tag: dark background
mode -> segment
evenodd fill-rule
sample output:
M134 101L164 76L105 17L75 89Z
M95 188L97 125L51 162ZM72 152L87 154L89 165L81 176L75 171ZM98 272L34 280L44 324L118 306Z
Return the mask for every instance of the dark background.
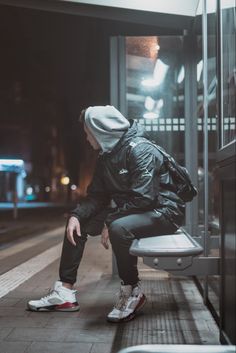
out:
M31 178L43 179L45 185L49 183L49 179L55 171L51 170L54 157L58 158L59 167L64 168L71 178L72 183L78 183L79 164L81 152L79 127L77 120L80 110L89 105L109 104L109 59L108 44L109 36L105 34L105 25L99 20L69 15L10 7L0 6L0 120L1 124L0 143L0 156L7 158L21 158L32 165ZM51 152L54 147L54 156Z

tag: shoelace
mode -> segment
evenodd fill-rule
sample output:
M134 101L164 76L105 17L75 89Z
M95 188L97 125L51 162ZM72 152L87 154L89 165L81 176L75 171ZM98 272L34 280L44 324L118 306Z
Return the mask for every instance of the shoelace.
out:
M141 292L140 287L138 287L138 286L134 288L131 294L131 296L136 297L138 297Z
M122 290L121 292L120 290L118 299L115 305L114 304L114 308L118 309L119 310L120 310L125 307L127 302L129 298Z
M41 298L42 301L46 301L55 293L59 295L58 291L57 291L54 289L48 291L50 292L45 296Z

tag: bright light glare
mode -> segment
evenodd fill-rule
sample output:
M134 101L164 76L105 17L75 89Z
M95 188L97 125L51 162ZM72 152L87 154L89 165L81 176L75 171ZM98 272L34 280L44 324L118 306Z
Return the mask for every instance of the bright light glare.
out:
M163 107L164 103L163 99L159 99L157 102L157 109L159 110Z
M147 96L145 100L145 103L144 104L146 109L149 111L153 110L155 104L155 100L151 99L153 98L149 96Z
M61 179L61 184L64 185L68 185L70 182L70 178L67 176L63 176Z
M167 72L169 68L169 66L165 64L159 59L156 62L154 70L153 77L156 83L156 85L160 85L164 80Z
M158 118L158 114L153 112L147 112L143 114L143 118L148 119L153 119Z
M1 165L16 166L22 166L24 165L24 161L20 159L0 159L0 165L3 164Z
M77 189L77 186L74 184L71 185L71 190L73 190L73 191Z
M142 85L146 87L153 87L157 86L157 84L155 80L153 79L143 79L141 82Z
M163 83L164 80L167 72L169 68L169 66L165 64L159 59L156 62L153 74L153 78L147 79L143 79L141 82L142 85L146 87L154 87L158 86Z
M200 80L203 67L203 60L201 60L197 65L197 80L199 83Z
M185 74L185 70L183 65L182 65L179 72L177 80L177 84L178 82L179 84L184 80Z

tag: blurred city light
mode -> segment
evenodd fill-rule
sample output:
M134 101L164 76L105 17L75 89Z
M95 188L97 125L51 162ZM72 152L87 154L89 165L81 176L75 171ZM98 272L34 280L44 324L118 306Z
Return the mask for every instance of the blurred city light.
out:
M77 189L77 186L74 184L71 185L71 190L73 190L73 191Z
M50 186L46 186L45 189L46 192L50 192L51 190Z
M12 172L23 173L22 177L25 177L26 175L25 171L24 170L24 161L20 159L0 159L0 171L8 171Z
M27 195L32 195L33 193L33 188L31 187L27 187L26 192Z
M61 177L61 184L64 185L68 185L70 182L70 178L68 176L65 176Z

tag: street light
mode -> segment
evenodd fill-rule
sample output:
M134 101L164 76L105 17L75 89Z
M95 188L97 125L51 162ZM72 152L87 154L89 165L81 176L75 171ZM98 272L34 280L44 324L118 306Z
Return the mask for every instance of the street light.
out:
M68 185L70 182L70 178L67 176L62 176L61 179L61 184L64 185Z

